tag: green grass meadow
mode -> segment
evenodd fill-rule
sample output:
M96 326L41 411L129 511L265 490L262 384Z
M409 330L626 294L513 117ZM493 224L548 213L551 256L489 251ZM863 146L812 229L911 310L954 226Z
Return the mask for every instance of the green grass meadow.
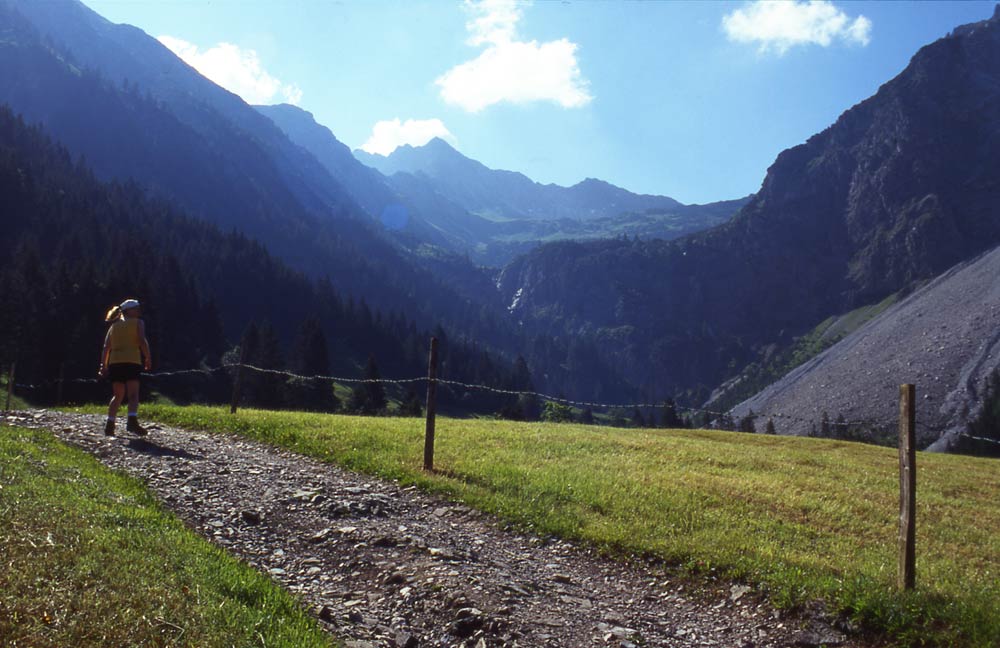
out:
M195 535L180 520L164 511L140 482L106 469L91 456L57 441L50 433L0 425L0 646L34 647L49 646L283 646L288 648L333 646L330 639L287 592L261 574Z
M577 425L438 418L434 475L422 472L423 420L241 410L235 417L223 408L144 406L143 416L181 427L237 433L370 474L391 478L460 500L526 529L592 544L613 554L658 558L685 571L742 580L764 588L775 604L789 608L821 599L875 635L901 645L1000 646L1000 463L994 460L921 453L918 457L917 591L897 592L898 460L896 450L848 442L709 431L637 430Z

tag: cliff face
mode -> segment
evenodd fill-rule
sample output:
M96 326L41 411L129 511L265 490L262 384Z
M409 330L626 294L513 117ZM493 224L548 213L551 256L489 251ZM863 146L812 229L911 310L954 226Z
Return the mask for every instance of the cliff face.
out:
M810 328L826 317L866 304L928 279L1000 242L1000 28L1000 16L958 29L953 34L921 49L901 74L881 87L877 94L844 113L833 126L777 157L757 194L731 222L703 234L668 243L638 245L620 241L583 246L543 247L508 266L498 283L509 305L524 319L538 318L566 326L602 328L626 333L630 344L628 363L651 357L656 366L650 371L662 385L674 389L717 383L750 358L755 348ZM571 284L585 295L566 294Z

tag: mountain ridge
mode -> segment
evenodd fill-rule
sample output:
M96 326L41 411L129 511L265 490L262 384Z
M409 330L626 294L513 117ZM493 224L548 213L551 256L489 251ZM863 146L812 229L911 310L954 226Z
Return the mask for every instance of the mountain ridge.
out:
M682 204L670 197L636 194L599 179L588 178L569 187L538 183L518 171L495 170L462 154L441 138L435 137L423 146L402 145L386 157L358 150L354 150L355 157L390 178L400 172L425 175L440 193L472 213L496 220L523 219L550 219L569 218L585 220L653 209L666 210L680 208Z
M405 193L401 193L378 171L358 161L347 146L342 143L328 127L316 121L312 113L286 103L273 106L253 106L257 111L269 119L295 143L310 152L371 216L392 232L398 232L422 242L434 244L453 252L463 252L479 240L484 224L480 219L458 208L440 207L422 209L422 202Z

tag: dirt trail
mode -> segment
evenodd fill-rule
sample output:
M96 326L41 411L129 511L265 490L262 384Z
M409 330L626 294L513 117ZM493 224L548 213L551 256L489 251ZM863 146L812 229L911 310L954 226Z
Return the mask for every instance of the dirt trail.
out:
M198 532L261 570L301 597L329 629L350 648L452 646L483 648L498 646L616 646L713 646L736 647L860 645L818 617L792 617L774 610L750 588L723 583L702 585L697 591L656 566L610 560L572 544L517 534L503 529L495 519L460 505L231 435L202 433L156 425L147 439L102 436L102 417L44 411L11 413L6 423L50 429L64 440L90 452L107 465L143 479L162 501Z

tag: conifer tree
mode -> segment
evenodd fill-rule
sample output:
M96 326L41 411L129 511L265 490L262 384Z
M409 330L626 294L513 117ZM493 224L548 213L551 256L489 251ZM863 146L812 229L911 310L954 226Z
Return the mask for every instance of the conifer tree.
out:
M541 417L541 407L536 396L532 394L523 394L517 397L516 405L512 408L514 413L519 414L519 420L535 421ZM515 361L512 388L517 391L533 392L535 388L527 363L523 356L519 355Z
M313 377L329 375L329 364L326 338L319 320L314 317L307 317L300 325L293 350L292 359L292 368L295 373L309 377L308 379L295 379L295 405L310 410L331 412L338 409L339 403L333 391L333 386L330 381Z
M406 396L399 409L399 416L419 417L423 416L423 405L419 397L415 388L411 385L408 390Z
M260 325L252 321L245 330L241 344L241 355L245 364L262 369L284 370L284 362L280 347L280 343L273 328L267 323ZM285 378L279 375L260 371L256 369L244 368L242 372L242 389L243 399L252 406L267 409L278 409L285 404Z
M259 356L260 348L260 334L257 322L251 321L245 329L241 339L239 356L245 365L253 365ZM261 387L261 374L245 367L240 370L242 386L242 401L254 406L258 406L257 397Z
M674 429L685 427L685 421L678 415L677 411L676 404L673 398L667 398L664 404L661 422L661 427L665 428Z
M352 391L349 406L352 411L366 415L374 415L384 412L386 405L386 398L383 386L380 382L368 382L381 380L380 374L373 354L368 359L364 376L366 382L359 383Z
M820 427L819 433L821 437L826 438L832 438L831 430L831 426L829 416L827 412L823 411L821 416Z

